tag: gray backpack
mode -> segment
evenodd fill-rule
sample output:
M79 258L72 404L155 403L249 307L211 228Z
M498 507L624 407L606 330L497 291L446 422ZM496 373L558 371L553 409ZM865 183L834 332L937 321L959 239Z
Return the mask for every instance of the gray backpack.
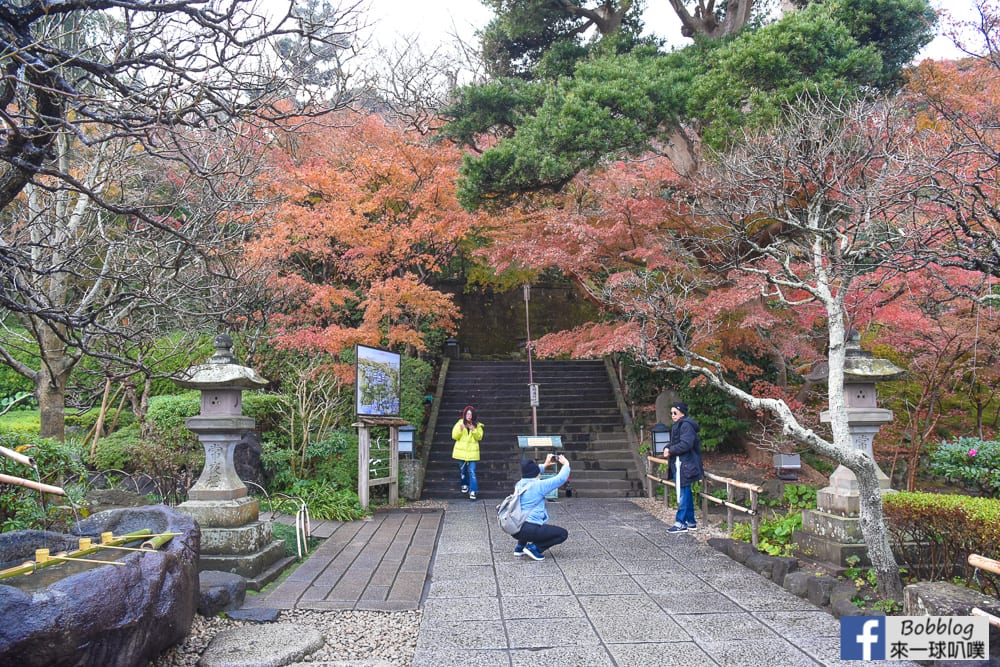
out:
M509 535L513 535L519 532L527 517L522 510L520 502L520 498L526 487L522 488L507 496L497 507L497 512L498 522L502 530Z

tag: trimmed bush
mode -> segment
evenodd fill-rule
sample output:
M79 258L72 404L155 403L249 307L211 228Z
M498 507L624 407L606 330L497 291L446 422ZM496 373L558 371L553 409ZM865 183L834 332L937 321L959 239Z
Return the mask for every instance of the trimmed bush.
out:
M21 436L32 436L37 437L40 432L40 412L36 409L34 410L17 410L9 412L0 418L0 433L6 433L15 434Z
M993 559L1000 559L1000 500L957 495L899 492L884 495L884 509L889 525L890 538L901 565L911 573L925 580L949 580L954 577L963 578L967 586L972 586L978 581L984 593L995 596L1000 595L1000 576L976 570L967 564L968 555L975 553Z
M89 464L93 466L97 471L103 471L115 469L132 472L134 451L139 447L140 439L140 431L138 425L133 425L123 429L120 429L106 437L99 439L96 444L94 456L89 460Z

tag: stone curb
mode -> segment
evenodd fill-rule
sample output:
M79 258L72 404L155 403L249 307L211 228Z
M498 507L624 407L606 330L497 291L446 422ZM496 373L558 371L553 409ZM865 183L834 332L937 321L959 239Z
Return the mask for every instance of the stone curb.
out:
M813 574L799 570L799 559L788 557L770 556L757 551L751 544L729 538L711 538L706 541L710 546L750 569L780 585L793 594L807 600L829 612L835 617L861 615L884 615L884 613L872 610L863 610L855 606L852 601L856 589L851 583L829 575Z

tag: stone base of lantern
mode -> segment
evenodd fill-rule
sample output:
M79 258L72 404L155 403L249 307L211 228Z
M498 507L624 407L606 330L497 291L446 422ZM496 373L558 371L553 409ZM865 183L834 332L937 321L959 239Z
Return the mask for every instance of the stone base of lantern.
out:
M214 528L218 527L229 528L239 527L257 521L259 517L259 504L257 499L249 497L243 497L229 500L189 500L179 505L177 509L193 517L199 524L204 532L206 528Z
M238 574L247 580L247 589L258 590L275 579L294 559L285 556L284 540L274 540L270 523L254 521L246 525L237 527L216 527L202 528L199 571L216 570Z
M848 559L856 555L859 559L858 565L870 565L869 560L857 516L844 516L816 510L803 510L803 530L796 531L793 538L800 553L809 559L839 568L846 568L850 566Z
M285 556L284 540L274 540L270 523L259 521L259 504L256 498L244 497L231 500L189 500L179 505L177 509L195 518L201 529L201 550L199 562L199 571L215 570L234 573L246 578L248 590L259 590L279 576L283 569L293 562L293 558Z
M830 485L817 492L817 509L823 512L849 517L856 517L860 514L859 487L856 477L853 472L841 465L834 472L830 477ZM878 479L880 488L884 492L890 489L890 480L876 465L876 475Z
M843 569L852 565L847 559L857 556L857 566L869 566L870 562L859 521L860 505L859 487L855 475L844 466L839 466L830 477L830 485L817 492L817 510L803 510L803 528L795 533L794 539L801 553L812 560ZM876 473L882 494L891 490L889 478L878 468Z
M202 553L199 560L199 571L218 571L229 572L245 577L247 590L258 591L278 577L285 568L296 560L292 557L285 556L284 540L277 540L269 543L259 550L249 553L208 554Z

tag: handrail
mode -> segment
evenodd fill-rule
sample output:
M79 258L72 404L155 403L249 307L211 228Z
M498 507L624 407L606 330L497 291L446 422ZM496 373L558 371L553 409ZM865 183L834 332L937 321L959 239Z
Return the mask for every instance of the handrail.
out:
M968 564L979 569L983 569L995 574L1000 575L1000 561L995 560L978 554L970 554L967 559ZM974 607L970 610L971 615L985 617L992 626L1000 628L1000 618L978 608Z
M758 510L759 494L764 491L764 487L705 472L701 492L703 514L707 517L709 501L727 507L727 524L731 533L734 524L733 519L733 510L749 514L751 525L751 543L756 548L759 541L759 532L760 514ZM653 497L652 481L658 482L671 487L677 486L672 480L658 477L653 474L653 464L669 464L669 459L653 456L647 456L647 493L649 497ZM709 480L725 484L727 497L726 501L707 494L707 484ZM733 488L741 488L750 492L750 508L733 503ZM664 493L664 504L669 505L669 494Z
M995 560L978 554L970 554L968 557L968 564L979 569L984 569L994 574L1000 575L1000 561Z

